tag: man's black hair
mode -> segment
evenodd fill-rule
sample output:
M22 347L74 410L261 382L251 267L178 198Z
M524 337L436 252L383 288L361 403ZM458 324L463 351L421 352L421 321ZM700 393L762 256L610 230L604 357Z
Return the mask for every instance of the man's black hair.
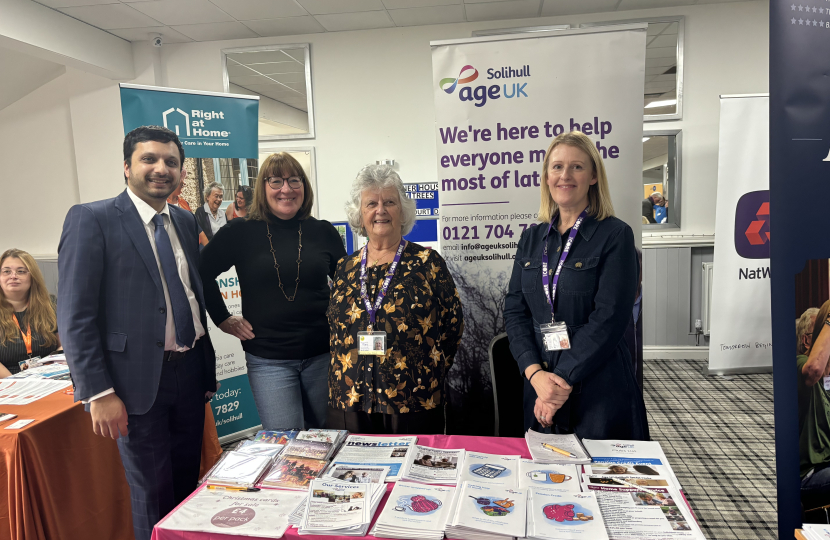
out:
M181 166L184 166L185 153L181 142L176 134L172 131L164 127L158 126L141 126L128 133L125 137L123 145L124 162L130 167L131 159L135 149L136 144L149 141L164 143L175 142L180 154ZM125 176L125 184L127 179Z

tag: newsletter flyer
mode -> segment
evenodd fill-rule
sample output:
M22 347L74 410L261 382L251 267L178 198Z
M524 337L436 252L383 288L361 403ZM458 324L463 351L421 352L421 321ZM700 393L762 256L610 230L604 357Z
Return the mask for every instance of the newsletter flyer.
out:
M399 480L403 466L407 460L411 449L417 442L417 436L393 437L378 437L350 435L346 441L332 461L341 465L361 466L365 465L376 466L388 466L390 470L386 482L394 482Z
M403 480L432 484L457 484L459 475L459 465L464 462L465 449L441 449L415 445L402 477Z

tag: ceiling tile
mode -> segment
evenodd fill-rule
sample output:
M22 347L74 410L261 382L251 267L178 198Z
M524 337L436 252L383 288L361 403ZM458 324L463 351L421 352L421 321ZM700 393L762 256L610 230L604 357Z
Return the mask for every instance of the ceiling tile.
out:
M512 1L506 1L487 3L477 3L473 4L467 3L465 7L468 21L475 21L513 19L536 17L539 12L540 0L514 0Z
M396 26L410 26L465 22L464 12L461 5L451 5L447 6L438 6L403 9L390 9L388 12Z
M678 38L677 34L671 34L665 35L661 35L648 38L647 47L650 48L676 47Z
M677 54L677 50L676 46L672 47L652 48L646 48L646 59L657 58L676 58Z
M315 17L326 30L331 31L343 31L373 29L380 28L393 27L394 24L385 11L370 11L372 12L349 13L319 15Z
M83 6L91 5L112 4L120 3L119 0L38 0L38 3L51 8L57 8Z
M113 29L108 31L112 34L132 42L141 41L150 41L150 34L162 34L164 44L191 42L191 39L168 27L162 26L157 27L122 29Z
M619 7L616 9L619 11L641 9L650 9L664 7L691 5L695 3L695 0L621 0Z
M214 4L233 17L238 20L250 20L295 17L307 15L307 12L292 0L209 0Z
M308 12L314 15L357 12L382 10L384 7L381 0L297 0Z
M127 5L121 4L103 5L63 8L59 10L67 15L104 30L123 28L129 28L159 26L159 21L153 19Z
M188 25L232 21L234 19L207 0L156 0L158 1L131 3L127 4L167 25Z
M258 35L241 23L235 21L231 22L221 22L173 26L173 29L196 41L212 41L236 39L258 37Z
M262 37L272 37L316 33L325 32L325 29L311 16L282 18L242 21L246 26Z
M571 15L589 13L594 13L614 11L619 0L544 0L541 15L546 16Z
M659 34L663 32L668 28L670 23L657 23L651 22L648 23L647 34L649 36L653 36Z
M662 58L646 58L646 68L655 67L660 67L667 68L676 64L676 58L672 57L666 57Z
M462 0L381 0L387 9L399 9L445 5L462 4Z
M305 48L300 48L282 49L279 45L275 45L272 49L237 52L228 53L228 57L236 62L246 65L257 65L270 64L280 72L290 72L303 63L293 58L295 53L305 53ZM287 69L282 67L287 65Z

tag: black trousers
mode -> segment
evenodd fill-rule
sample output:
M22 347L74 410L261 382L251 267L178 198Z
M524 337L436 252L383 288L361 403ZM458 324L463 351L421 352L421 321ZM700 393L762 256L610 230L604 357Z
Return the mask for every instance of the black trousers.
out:
M347 429L350 433L369 434L380 434L423 435L444 434L445 428L444 410L443 406L431 410L419 412L398 414L355 412L349 412L329 407L327 411L326 425L327 429Z
M200 464L205 408L202 373L201 348L197 342L196 347L177 360L164 362L155 403L145 414L128 416L128 435L118 439L118 446L130 489L134 532L136 540L149 540L154 526L197 487Z

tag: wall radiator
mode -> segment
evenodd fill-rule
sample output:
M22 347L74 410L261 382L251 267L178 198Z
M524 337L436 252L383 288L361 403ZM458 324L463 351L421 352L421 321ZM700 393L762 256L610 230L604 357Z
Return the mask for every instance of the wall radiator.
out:
M701 290L702 300L701 304L703 335L710 336L712 294L713 274L714 262L702 262L703 269L702 276L702 288Z

